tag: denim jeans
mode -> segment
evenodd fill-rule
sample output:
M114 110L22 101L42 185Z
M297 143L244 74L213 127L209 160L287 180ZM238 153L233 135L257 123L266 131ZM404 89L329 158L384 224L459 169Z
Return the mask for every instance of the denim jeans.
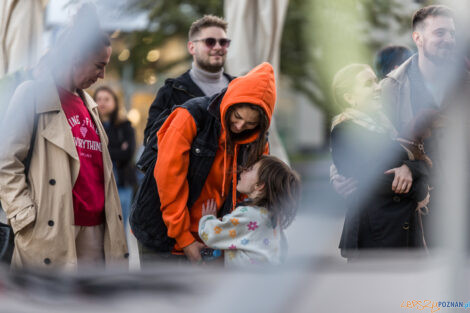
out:
M118 191L120 199L120 201L122 209L123 220L125 229L127 229L128 221L132 200L133 192L133 188L129 186L125 186L127 187L118 187Z

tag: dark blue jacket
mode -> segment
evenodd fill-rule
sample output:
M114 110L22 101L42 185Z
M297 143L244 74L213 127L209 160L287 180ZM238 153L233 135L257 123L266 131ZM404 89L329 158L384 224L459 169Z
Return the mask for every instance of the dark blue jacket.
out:
M149 110L149 114L146 127L144 131L144 145L146 145L149 138L154 130L152 126L162 111L166 109L170 109L175 105L180 105L193 98L206 96L205 95L202 90L195 84L191 78L188 70L183 74L175 79L171 78L166 80L164 85L159 90ZM230 81L235 78L225 73L223 75Z

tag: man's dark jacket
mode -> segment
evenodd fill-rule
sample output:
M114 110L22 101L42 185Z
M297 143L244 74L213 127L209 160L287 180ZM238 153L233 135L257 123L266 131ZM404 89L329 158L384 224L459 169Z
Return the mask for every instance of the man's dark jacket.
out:
M154 131L153 125L162 111L167 108L171 110L174 105L180 105L192 98L206 96L203 92L194 82L191 78L188 70L183 74L175 79L171 78L166 80L164 85L159 90L155 99L151 105L150 108L146 127L144 131L144 145L146 145L150 136ZM223 75L230 81L235 78L225 73Z

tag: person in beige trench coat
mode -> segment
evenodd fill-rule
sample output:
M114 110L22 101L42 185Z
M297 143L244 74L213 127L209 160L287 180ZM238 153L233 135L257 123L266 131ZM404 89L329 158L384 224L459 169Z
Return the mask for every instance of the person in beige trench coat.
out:
M25 267L67 269L76 269L78 264L75 236L73 197L72 191L80 170L79 158L70 127L60 101L56 85L60 80L56 75L44 70L41 77L34 80L25 82L17 88L1 126L0 141L0 199L15 234L15 248L12 260L12 267ZM105 219L103 244L104 260L107 265L128 266L128 253L119 198L109 153L107 149L108 139L99 118L97 105L78 83L76 91L80 94L96 126L102 146L105 203L104 212ZM28 153L32 136L36 113L37 115L37 130L28 174L26 179L24 162ZM101 73L92 83L104 75L104 65Z

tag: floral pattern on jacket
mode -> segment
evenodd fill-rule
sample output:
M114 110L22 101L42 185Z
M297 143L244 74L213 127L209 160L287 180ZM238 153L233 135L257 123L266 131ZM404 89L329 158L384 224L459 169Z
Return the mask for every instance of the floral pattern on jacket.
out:
M199 236L209 248L225 250L225 265L230 266L244 266L256 264L269 264L276 265L281 263L284 257L287 245L283 232L279 226L274 226L270 215L265 208L253 206L240 206L231 213L226 215L220 220L212 215L203 216L200 220L199 225Z

